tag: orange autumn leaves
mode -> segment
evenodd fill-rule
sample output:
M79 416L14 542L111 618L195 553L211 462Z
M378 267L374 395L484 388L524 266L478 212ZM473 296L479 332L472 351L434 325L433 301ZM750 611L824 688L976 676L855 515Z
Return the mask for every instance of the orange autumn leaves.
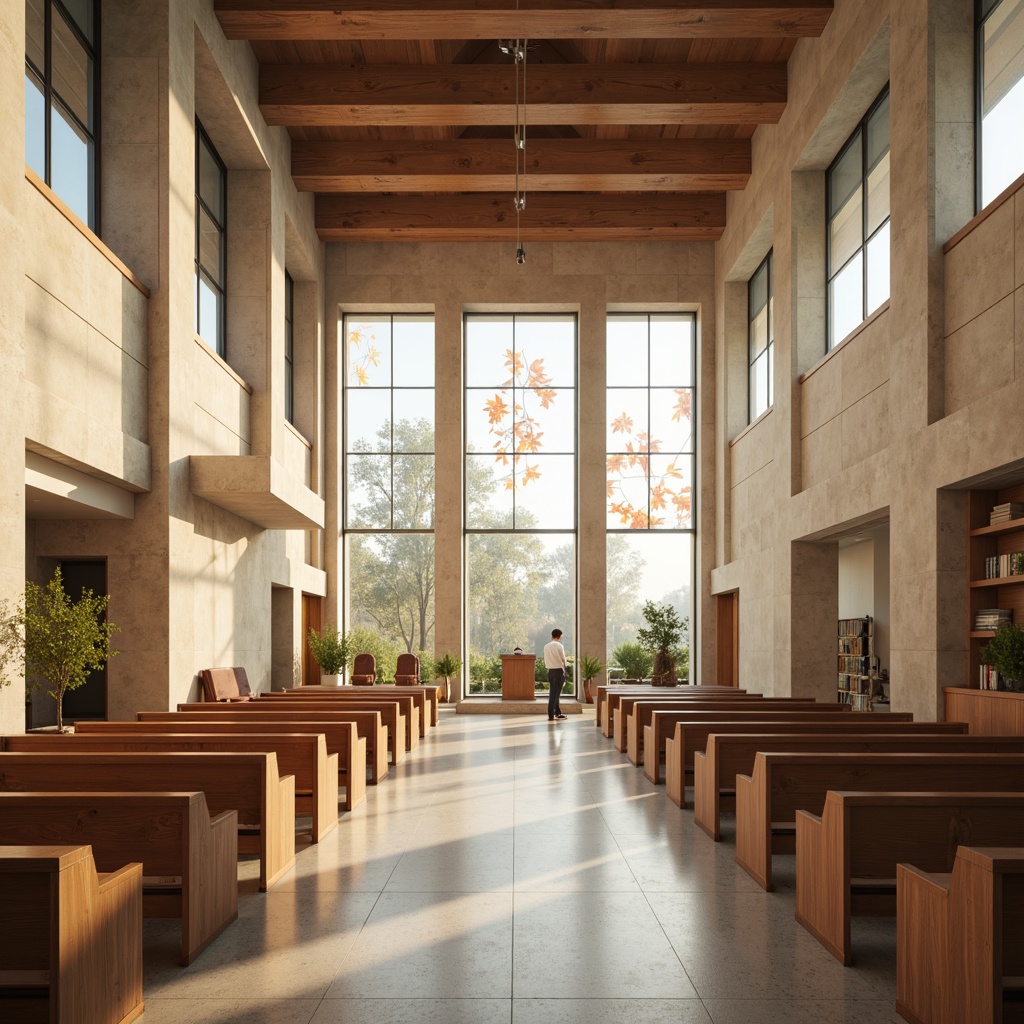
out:
M539 465L528 462L528 454L540 452L544 435L538 415L539 410L549 409L557 397L558 392L550 387L551 380L544 368L543 358L527 363L524 353L506 349L504 365L511 375L491 399L486 400L483 410L488 416L488 432L494 439L492 446L496 462L509 471L498 480L504 482L505 490L513 490L518 486L524 487L541 476ZM514 391L511 405L506 399L510 388Z
M349 348L348 357L349 372L353 384L366 387L369 383L369 371L371 366L380 366L381 354L375 343L376 337L365 324L350 331L347 339Z
M633 418L624 412L611 420L612 433L623 435L623 452L607 455L607 486L608 510L621 524L633 529L648 529L668 526L689 527L691 513L691 487L686 483L683 471L674 457L664 469L654 473L650 456L662 452L662 442L645 431L636 430ZM671 416L674 422L689 421L691 416L692 392L688 389L673 389L676 397ZM638 480L645 480L649 497L649 509L634 504L627 496L627 486ZM670 517L675 520L670 525L667 521Z

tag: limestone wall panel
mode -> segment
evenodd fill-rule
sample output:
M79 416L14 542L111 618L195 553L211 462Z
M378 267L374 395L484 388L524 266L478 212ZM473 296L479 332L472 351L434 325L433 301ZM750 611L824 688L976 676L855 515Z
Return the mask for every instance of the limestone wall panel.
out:
M946 338L945 359L945 411L948 416L1006 385L1015 376L1014 296L1008 295L966 323Z
M888 383L883 384L843 411L842 419L842 468L849 470L870 456L883 451L891 443L890 420L890 391Z
M1014 286L1014 200L1007 200L983 220L945 256L945 334L949 335L1012 293Z

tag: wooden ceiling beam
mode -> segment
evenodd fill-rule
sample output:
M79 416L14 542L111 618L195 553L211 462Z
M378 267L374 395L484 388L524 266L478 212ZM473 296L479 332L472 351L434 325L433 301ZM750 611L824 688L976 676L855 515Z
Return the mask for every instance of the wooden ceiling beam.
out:
M706 38L795 37L820 35L833 9L833 0L710 0L682 3L672 0L522 0L515 10L509 0L440 0L436 3L411 0L377 0L372 4L353 4L342 10L334 0L215 0L215 12L228 39L269 40L361 40L541 38Z
M585 194L563 193L531 193L521 217L519 237L524 241L551 240L649 240L653 239L710 240L720 238L725 226L725 193ZM454 241L515 240L516 218L510 193L478 193L441 196L405 195L319 195L316 201L316 229L322 241Z
M777 122L786 104L787 70L785 63L679 64L535 65L528 71L526 118L528 124L756 124ZM259 90L261 111L269 125L317 126L513 124L514 118L514 78L512 65L277 65L261 65Z
M693 191L738 190L746 186L752 169L750 140L621 140L528 139L525 154L530 192ZM507 191L514 188L515 154L511 138L405 142L334 142L292 141L292 176L299 191L348 193L383 192Z

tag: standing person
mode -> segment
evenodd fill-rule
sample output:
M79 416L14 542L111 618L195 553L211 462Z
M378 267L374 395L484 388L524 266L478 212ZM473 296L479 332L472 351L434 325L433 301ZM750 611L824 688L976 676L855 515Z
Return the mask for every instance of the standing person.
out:
M549 688L548 717L549 721L567 718L561 712L559 700L561 691L566 677L567 663L565 651L560 639L562 635L562 630L554 629L551 634L552 639L544 648L543 653L545 666L548 674Z

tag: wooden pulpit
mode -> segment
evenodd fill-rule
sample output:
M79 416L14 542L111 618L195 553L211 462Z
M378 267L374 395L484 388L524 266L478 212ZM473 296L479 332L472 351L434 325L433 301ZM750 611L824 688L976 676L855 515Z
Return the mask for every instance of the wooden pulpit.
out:
M535 700L535 679L534 681L536 655L501 655L502 667L502 700Z

